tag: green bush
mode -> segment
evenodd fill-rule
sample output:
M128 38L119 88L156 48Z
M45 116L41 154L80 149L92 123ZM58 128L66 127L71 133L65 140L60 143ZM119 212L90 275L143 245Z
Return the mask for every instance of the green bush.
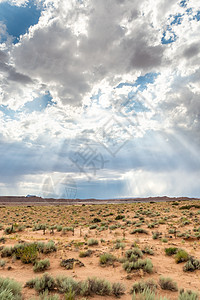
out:
M198 294L199 293L194 292L190 290L189 290L185 292L184 289L182 289L179 294L178 300L197 300L199 299Z
M95 278L95 277L93 278L89 278L83 282L82 281L80 294L83 296L91 296L94 294L104 296L113 294L112 293L112 287L110 283L104 279Z
M17 258L19 258L22 262L26 264L30 263L34 263L36 260L38 256L37 246L34 244L28 244L23 247L21 247L17 248L15 253Z
M123 265L124 270L128 272L126 273L130 273L133 270L142 269L146 272L148 273L152 273L153 269L153 265L150 259L139 259L135 262L132 262L126 261Z
M115 260L116 262L116 257L113 255L109 253L105 253L101 255L100 258L100 264L103 265L112 265Z
M125 292L125 287L122 283L116 282L118 283L113 283L112 286L112 292L117 298L124 294Z
M177 283L170 278L168 277L160 277L159 280L159 284L160 286L163 290L178 291Z
M73 279L69 277L62 276L58 276L57 278L56 276L56 287L59 293L69 293L69 294L73 292L74 295L79 294L80 290L79 288L79 284Z
M90 257L92 253L92 251L90 250L86 250L88 251L80 251L79 256L80 257Z
M140 228L138 228L134 229L134 230L130 232L130 234L134 234L139 233L144 234L148 234L148 231L144 229Z
M142 258L143 256L143 255L142 251L138 248L133 248L135 249L130 249L126 251L125 256L128 260L129 262L136 261L138 258Z
M29 280L25 285L25 287L33 288L39 293L45 292L46 291L50 291L54 290L56 285L55 286L55 281L53 277L52 277L47 273L45 273L42 277Z
M165 297L163 298L158 296L152 291L149 289L144 290L143 292L136 294L134 291L132 298L132 300L169 300Z
M88 246L98 245L98 240L93 239L89 239L87 242Z
M190 257L188 261L186 263L183 268L183 271L187 272L188 271L192 272L196 270L199 270L200 268L200 260L198 260L192 257Z
M37 261L34 266L33 269L34 272L39 272L47 270L50 266L50 263L48 259L44 259L44 260Z
M143 281L135 282L132 287L130 292L131 294L135 292L136 293L141 293L146 290L148 289L152 291L155 291L157 287L157 285L155 281L151 279L150 279L146 281Z
M179 249L176 254L175 257L175 259L176 263L180 263L183 262L188 261L189 257L188 253L184 250L180 249Z
M178 252L178 248L174 247L168 247L170 248L165 248L165 252L167 256L171 256L177 253Z
M22 299L21 294L21 285L17 282L11 279L7 278L1 278L0 276L0 299L3 300L20 300Z

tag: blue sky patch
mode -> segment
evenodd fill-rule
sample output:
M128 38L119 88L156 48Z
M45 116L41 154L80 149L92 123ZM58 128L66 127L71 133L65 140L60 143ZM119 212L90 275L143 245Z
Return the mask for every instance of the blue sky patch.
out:
M194 19L197 19L195 20L200 21L200 11L198 11L196 15L195 14Z
M160 73L156 73L150 72L152 73L148 73L143 76L139 76L134 83L123 83L117 84L119 85L115 88L122 88L124 86L132 86L130 87L138 86L140 91L142 91L147 88L147 85L150 84L154 83L155 80L159 74Z
M50 93L48 93L44 95L26 103L23 107L22 110L24 110L29 113L32 113L34 111L41 111L45 110L48 106L51 106L55 104L55 102L53 101L51 96Z
M0 111L4 113L4 117L7 119L13 119L13 120L18 118L18 114L23 112L30 113L34 112L35 111L43 111L48 107L54 105L55 103L52 99L50 93L46 93L48 94L43 95L40 97L38 97L33 100L26 103L25 104L21 109L14 111L16 110L9 109L7 105L0 105Z
M29 3L25 6L20 6L20 7L12 5L6 2L0 3L0 22L1 22L6 25L8 34L14 37L14 43L17 43L20 36L26 33L31 25L33 25L37 24L41 14L41 10L35 5L33 1L29 1ZM5 37L0 37L0 41L4 41Z

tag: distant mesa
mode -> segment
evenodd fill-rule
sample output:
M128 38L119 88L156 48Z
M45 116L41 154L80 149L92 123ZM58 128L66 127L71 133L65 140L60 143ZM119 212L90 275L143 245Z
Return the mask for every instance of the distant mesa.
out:
M26 198L29 198L36 197L36 195L32 195L28 194L27 196L26 194Z

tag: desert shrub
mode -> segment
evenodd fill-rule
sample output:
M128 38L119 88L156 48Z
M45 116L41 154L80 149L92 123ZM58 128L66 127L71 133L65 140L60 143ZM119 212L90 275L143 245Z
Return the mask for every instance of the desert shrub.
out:
M200 267L200 260L198 260L192 257L190 257L186 263L183 268L183 271L187 272L188 271L192 272L198 269L199 271Z
M118 283L113 283L112 286L112 294L113 294L117 297L119 297L125 293L125 287L122 283L116 282Z
M92 230L97 228L98 227L97 224L94 224L90 226L89 229Z
M133 262L126 261L123 265L124 270L128 272L126 273L130 273L133 270L142 269L146 272L148 273L152 273L153 269L153 265L150 259L138 259L137 261Z
M168 277L160 277L159 280L159 284L160 286L163 290L178 291L177 283L172 279Z
M47 270L50 266L50 263L48 259L44 259L44 260L37 261L34 266L33 269L34 272L39 272Z
M88 246L98 245L98 240L92 239L92 238L87 241Z
M55 246L55 242L53 241L49 241L48 243L44 244L44 247L42 251L40 252L47 254L52 252L56 252L57 251L57 247Z
M69 293L69 294L73 292L74 296L80 292L79 288L79 284L73 279L69 277L62 276L58 276L57 278L56 276L56 286L57 290L61 293Z
M3 249L1 253L1 257L3 258L4 257L8 257L12 256L13 252L13 248L11 247L7 247L3 248Z
M158 296L152 291L149 289L144 290L143 292L136 294L134 291L132 298L132 300L169 300L165 297L163 298Z
M92 251L91 250L88 250L84 251L80 251L79 256L80 257L90 257L92 253Z
M84 296L91 296L94 294L104 296L113 294L112 293L112 287L110 283L104 279L95 278L95 277L93 278L89 278L83 282L82 281L80 294Z
M20 300L22 299L21 294L21 285L17 282L11 279L7 278L1 278L0 276L0 299L3 300Z
M157 231L152 233L152 237L153 239L157 239L161 237L162 234Z
M137 248L127 250L125 254L125 256L128 260L130 262L135 261L139 258L142 258L143 257L143 253L142 252L139 248L135 247Z
M49 295L48 291L47 291L43 293L42 292L39 296L39 299L37 298L39 300L60 300L60 299L59 295L55 294L56 295ZM34 300L33 298L32 300Z
M75 293L71 288L65 295L65 300L74 300L75 298Z
M69 231L74 232L74 228L72 227L63 227L62 232L65 233L68 231L69 233Z
M61 232L62 230L62 226L61 225L57 225L56 230L57 228L57 232Z
M34 244L27 244L25 245L17 248L15 253L17 258L19 258L22 262L26 264L30 263L34 263L36 260L38 256L37 246Z
M171 256L177 253L178 252L178 248L174 247L168 247L170 248L165 248L165 252L167 256Z
M6 263L6 261L4 260L0 260L0 267L4 267Z
M9 234L15 233L15 231L16 231L14 226L13 225L9 227L7 227L5 228L4 233L8 235Z
M148 233L145 229L141 228L138 228L134 229L134 230L130 232L130 234L134 234L139 233L144 234L148 234Z
M154 255L154 253L153 249L147 246L146 247L145 246L143 250L142 248L142 253L149 254L150 255Z
M99 218L94 218L92 221L92 223L97 223L101 222L101 219Z
M47 273L45 273L42 277L29 280L30 281L26 282L25 287L34 288L37 292L42 293L40 292L50 291L54 290L56 285L55 286L55 281L53 277L52 277Z
M182 291L181 289L178 297L178 300L198 300L199 298L197 293L190 290L186 291L185 292L183 288Z
M179 249L176 254L175 257L175 259L176 263L180 263L183 262L188 261L189 257L188 253L184 250L180 249Z
M126 216L122 215L117 215L115 219L116 220L120 220L124 218Z
M103 265L112 265L115 260L116 262L116 257L110 253L105 253L101 255L100 258L100 264Z
M130 292L131 294L135 292L136 293L140 293L148 289L152 291L155 291L157 287L157 285L155 281L151 279L150 280L144 281L135 282L132 287Z

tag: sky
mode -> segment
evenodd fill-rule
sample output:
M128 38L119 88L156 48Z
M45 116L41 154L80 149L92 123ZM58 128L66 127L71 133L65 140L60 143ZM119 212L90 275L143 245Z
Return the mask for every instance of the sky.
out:
M177 196L200 197L200 12L199 0L166 1L162 0L11 0L0 0L0 195L35 195L47 198L96 198L100 199L157 196Z

